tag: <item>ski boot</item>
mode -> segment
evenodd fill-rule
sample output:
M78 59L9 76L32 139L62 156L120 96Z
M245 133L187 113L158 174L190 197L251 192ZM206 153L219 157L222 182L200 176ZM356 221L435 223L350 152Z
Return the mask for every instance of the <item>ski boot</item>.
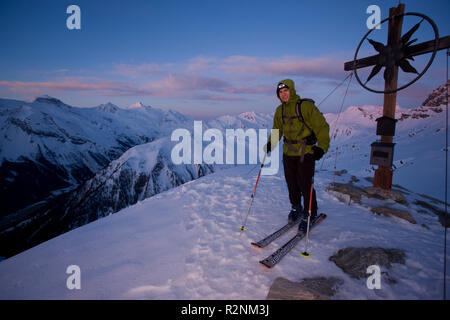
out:
M301 220L298 228L298 232L306 234L308 225L308 215L309 214L305 213L301 216ZM310 220L310 222L309 225L311 229L312 222L314 219L316 215L311 215Z
M292 208L288 216L288 223L292 224L293 223L297 222L302 211L302 207L300 203L298 206L292 206Z

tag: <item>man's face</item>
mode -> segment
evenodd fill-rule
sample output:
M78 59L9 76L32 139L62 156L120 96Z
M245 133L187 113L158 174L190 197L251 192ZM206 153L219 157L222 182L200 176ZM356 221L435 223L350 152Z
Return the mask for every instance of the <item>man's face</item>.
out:
M290 97L290 92L288 88L284 88L279 91L279 96L281 100L281 101L285 102L289 102L288 101Z

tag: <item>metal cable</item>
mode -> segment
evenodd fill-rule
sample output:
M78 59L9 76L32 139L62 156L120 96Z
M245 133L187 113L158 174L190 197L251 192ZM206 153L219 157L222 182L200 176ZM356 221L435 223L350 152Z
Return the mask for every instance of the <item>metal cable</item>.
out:
M443 295L443 299L446 300L446 266L447 256L446 251L447 253L447 217L448 213L447 208L447 195L448 191L447 187L448 179L448 92L449 70L449 65L448 58L450 54L448 47L447 49L446 62L447 66L446 75L446 114L446 145L445 152L446 156L445 161L445 204L444 233L444 280Z
M349 88L352 78L353 73L351 72L346 78L346 80L349 76L350 78L348 82L344 97L343 98L339 111L338 115L334 124L334 129L333 127L331 138L333 139L334 135L335 136L337 128L337 124L339 119L342 112L342 109L348 93ZM320 169L321 171L324 163L324 159L323 157Z

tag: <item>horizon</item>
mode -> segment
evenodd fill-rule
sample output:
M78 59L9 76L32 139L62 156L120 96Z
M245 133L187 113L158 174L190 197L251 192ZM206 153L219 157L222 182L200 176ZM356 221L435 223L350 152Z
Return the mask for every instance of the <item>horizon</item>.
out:
M0 86L0 96L8 99L25 100L32 96L51 95L70 105L84 108L101 105L109 101L118 106L130 106L138 101L162 110L171 109L198 119L210 119L225 115L236 115L251 110L262 113L273 113L279 104L275 91L276 82L288 78L294 79L299 96L321 101L347 76L343 69L344 62L352 60L358 42L368 30L366 22L370 16L365 10L372 4L380 6L382 20L386 17L389 7L398 5L398 1L364 1L348 0L344 3L332 1L309 3L287 0L280 6L268 1L228 1L224 3L207 1L158 3L149 1L79 1L81 30L69 30L66 23L71 14L66 12L70 2L40 1L38 5L31 1L0 2L0 37L6 45L2 50ZM397 103L406 108L418 107L430 92L445 82L445 50L440 50L431 67L420 80L397 95ZM438 26L440 37L450 34L450 24L445 13L450 11L450 3L444 0L433 1L432 5L416 0L407 0L406 12L421 12L431 17ZM384 97L364 90L353 78L348 89L345 105L381 105ZM320 107L323 113L336 113L342 103L347 81ZM427 63L430 53L416 58L411 64L420 72ZM425 24L417 33L418 42L430 40L430 28ZM387 36L386 23L381 29L373 32L373 39L385 43ZM419 21L412 17L404 21L403 34ZM362 48L358 58L376 53L369 45ZM399 84L407 82L413 76L400 71ZM371 85L377 88L383 83L381 74L376 76ZM364 79L371 68L364 68L359 76Z
M142 106L144 107L148 107L165 111L169 111L171 110L192 118L194 120L211 120L219 118L225 116L240 116L247 113L270 115L274 114L275 110L266 112L253 110L240 111L236 113L232 113L222 114L217 116L203 117L195 117L189 114L184 113L174 109L163 109L156 106L148 105L140 101L124 106L120 106L117 104L110 101L107 101L97 105L86 107L81 107L69 104L57 97L44 94L40 95L34 96L24 100L5 98L0 97L0 99L24 101L24 102L31 103L35 102L36 99L41 98L56 99L60 101L68 106L73 108L90 109L110 104L122 110L131 110L139 108ZM355 108L374 107L382 109L383 105L365 104L360 105L348 104L341 112L342 113L346 112L349 108ZM429 106L421 104L416 106L404 107L397 103L397 108L408 109L412 109L417 108L421 106L427 107ZM328 114L332 114L336 115L340 112L335 112L330 111L330 112L323 113L324 115ZM432 92L427 95L429 96ZM141 106L136 106L140 104ZM437 89L438 87L434 89L433 90Z

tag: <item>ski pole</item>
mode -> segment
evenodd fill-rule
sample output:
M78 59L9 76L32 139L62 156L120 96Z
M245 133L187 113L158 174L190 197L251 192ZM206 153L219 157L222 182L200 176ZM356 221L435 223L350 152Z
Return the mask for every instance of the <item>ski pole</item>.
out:
M263 159L259 172L257 178L253 191L251 196L250 201L248 208L243 225L240 227L241 231L245 231L246 229L245 227L250 210L255 194L256 190L260 177L262 169L264 165L265 160L267 155L267 152L266 152Z
M313 190L314 182L314 176L312 176L311 182L310 197L308 214L307 225L306 239L305 246L305 250L301 255L305 257L310 257L310 255L307 251L309 238L310 218L311 217L312 201L313 194L314 188Z

